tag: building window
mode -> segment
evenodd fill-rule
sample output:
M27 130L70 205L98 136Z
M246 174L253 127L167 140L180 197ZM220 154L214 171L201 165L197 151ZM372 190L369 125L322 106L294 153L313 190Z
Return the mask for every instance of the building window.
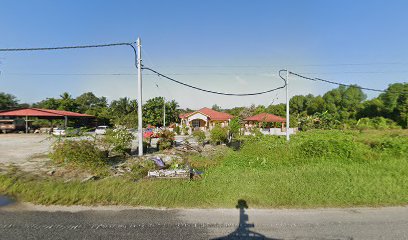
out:
M196 120L192 120L192 124L193 128L200 127L200 120L198 119L194 119Z

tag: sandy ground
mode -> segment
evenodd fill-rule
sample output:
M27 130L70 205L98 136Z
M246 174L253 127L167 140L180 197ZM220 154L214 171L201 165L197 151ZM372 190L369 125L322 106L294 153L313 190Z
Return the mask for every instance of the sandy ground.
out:
M7 166L14 165L22 169L22 170L31 171L38 170L44 168L49 161L46 156L50 149L53 140L47 135L27 134L0 134L0 164Z
M53 169L47 156L51 149L51 145L56 140L49 135L39 134L0 134L0 170L8 168L11 166L15 166L24 171L33 172L46 172ZM137 137L132 143L132 149L136 151L138 144ZM175 141L182 142L186 137L184 136L177 136ZM155 147L158 139L152 139L152 146ZM194 139L189 139L190 143L194 143Z

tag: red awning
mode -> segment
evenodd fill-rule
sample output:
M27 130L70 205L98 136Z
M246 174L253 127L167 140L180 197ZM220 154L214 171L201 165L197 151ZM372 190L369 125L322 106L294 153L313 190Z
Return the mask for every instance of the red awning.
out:
M25 109L5 110L0 112L0 116L7 117L5 116L12 117L27 117L25 116L32 117L48 117L52 118L52 117L56 118L61 117L87 117L91 118L95 116L90 115L67 111L57 110L44 109L34 108L23 108Z

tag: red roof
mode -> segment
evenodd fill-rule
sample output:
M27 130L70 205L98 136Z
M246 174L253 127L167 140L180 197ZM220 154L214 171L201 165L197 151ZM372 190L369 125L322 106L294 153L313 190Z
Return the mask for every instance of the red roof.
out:
M194 112L189 113L181 114L178 116L182 119L184 119L196 113L200 113L207 116L211 120L216 120L225 121L233 118L235 116L229 115L231 114L216 111L209 108L203 108L199 110Z
M245 121L249 121L264 122L286 122L286 119L282 117L271 114L265 113L262 113L246 118Z
M91 115L67 111L59 110L42 109L36 108L25 108L23 109L8 110L2 111L0 112L0 116L9 116L16 117L18 116L23 117L27 116L36 117L65 117L63 116L72 117L95 117Z
M191 114L191 112L189 113L185 113L179 114L179 118L183 119L187 117L187 116Z

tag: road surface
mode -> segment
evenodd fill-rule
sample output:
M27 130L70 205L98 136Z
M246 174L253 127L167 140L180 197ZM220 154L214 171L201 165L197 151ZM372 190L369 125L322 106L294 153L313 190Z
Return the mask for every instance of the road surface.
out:
M243 200L237 205L237 209L141 209L125 207L65 207L53 206L47 207L28 204L15 204L0 196L0 239L164 239L321 239L408 239L408 207L370 208L294 210L267 210L247 208L246 204Z

